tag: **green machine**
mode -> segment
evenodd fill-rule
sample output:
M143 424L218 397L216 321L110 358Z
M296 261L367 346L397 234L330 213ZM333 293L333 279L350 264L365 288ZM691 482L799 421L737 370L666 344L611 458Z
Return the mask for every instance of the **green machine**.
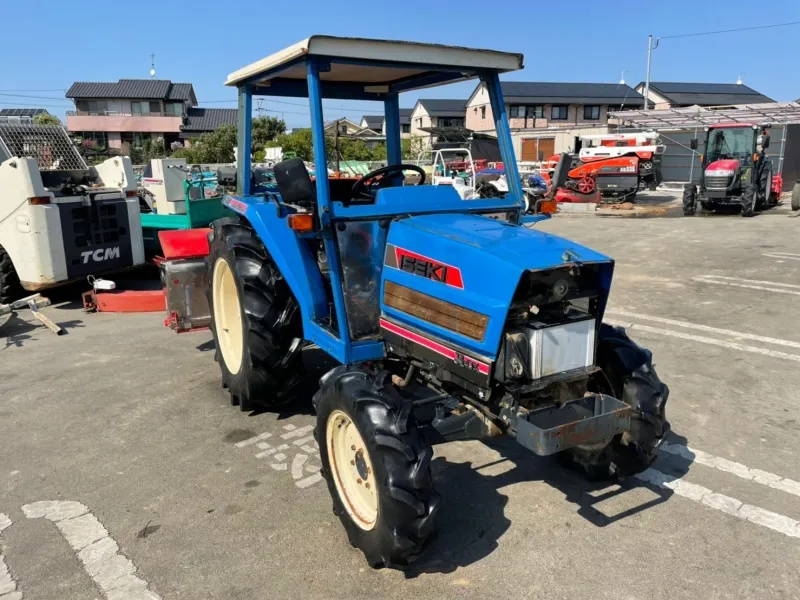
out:
M144 246L147 254L157 254L161 252L158 232L165 230L181 230L205 227L215 220L233 214L222 203L227 182L225 177L230 177L235 186L235 167L220 169L216 171L204 170L199 164L188 167L184 159L153 159L141 181L140 194L140 204Z

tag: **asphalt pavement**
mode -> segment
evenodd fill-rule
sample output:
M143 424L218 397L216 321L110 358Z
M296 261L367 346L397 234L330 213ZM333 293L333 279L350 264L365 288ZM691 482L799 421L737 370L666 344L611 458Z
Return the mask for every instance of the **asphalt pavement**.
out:
M58 338L24 313L0 331L0 600L164 599L557 598L625 599L800 598L800 400L798 394L800 359L800 222L783 206L748 220L734 215L685 218L672 211L655 218L558 216L538 227L592 247L617 259L608 319L626 327L636 341L652 349L658 374L672 389L667 411L674 433L651 470L622 482L591 484L548 459L534 456L510 440L453 443L435 448L434 481L444 500L437 523L438 535L423 556L407 570L372 570L348 543L320 476L310 400L314 380L327 367L324 358L308 351L309 391L302 401L280 413L241 413L221 388L209 333L175 335L163 326L161 314L83 314L75 286L53 294L64 301L42 311L68 331Z

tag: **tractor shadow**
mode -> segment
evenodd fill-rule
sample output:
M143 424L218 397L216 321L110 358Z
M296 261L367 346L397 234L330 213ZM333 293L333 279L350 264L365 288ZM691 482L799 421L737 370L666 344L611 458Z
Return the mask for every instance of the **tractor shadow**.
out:
M607 527L667 502L674 493L671 489L652 484L637 477L619 478L615 480L589 481L578 472L563 466L553 457L537 457L508 437L483 442L501 456L487 464L452 463L441 457L434 460L432 466L435 487L442 497L442 505L437 517L436 536L419 559L404 570L405 578L412 579L424 574L439 573L448 574L479 561L497 550L499 538L512 526L504 511L509 499L499 490L520 483L541 481L562 492L566 501L575 506L576 514L597 527ZM662 452L650 470L657 469L670 478L680 479L687 471L691 462ZM686 439L671 433L668 443L686 445ZM485 473L497 466L506 466L505 470L495 476ZM617 504L629 507L617 512L612 512L615 498ZM648 494L641 494L642 489L648 490Z

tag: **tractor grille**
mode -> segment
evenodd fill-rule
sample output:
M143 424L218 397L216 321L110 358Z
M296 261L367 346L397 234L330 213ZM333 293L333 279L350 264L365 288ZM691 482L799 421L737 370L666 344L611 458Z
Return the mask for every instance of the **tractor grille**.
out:
M708 189L721 189L723 190L728 188L732 182L734 176L721 176L707 175L705 178L705 187Z

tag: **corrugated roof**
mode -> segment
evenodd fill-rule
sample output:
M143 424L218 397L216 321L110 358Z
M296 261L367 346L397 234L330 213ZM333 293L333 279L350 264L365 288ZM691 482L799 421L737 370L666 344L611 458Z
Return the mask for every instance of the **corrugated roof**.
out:
M542 82L504 82L500 84L506 103L527 103L534 102L544 104L606 104L618 106L625 105L641 105L644 101L643 96L626 84L596 83Z
M0 117L12 116L29 117L33 117L40 114L49 114L47 110L42 108L0 108Z
M671 103L681 105L722 106L744 104L772 103L774 100L743 84L715 83L658 82L650 82L650 87L654 92L663 97Z
M206 108L197 107L188 109L181 129L185 132L206 132L215 130L222 125L228 124L235 125L237 121L237 109L217 108Z
M430 116L461 116L465 115L466 109L466 100L454 99L419 99L418 101Z
M117 82L74 82L65 94L66 98L79 99L141 99L164 100L196 100L192 85L187 83L173 83L168 80L130 79L121 79Z

